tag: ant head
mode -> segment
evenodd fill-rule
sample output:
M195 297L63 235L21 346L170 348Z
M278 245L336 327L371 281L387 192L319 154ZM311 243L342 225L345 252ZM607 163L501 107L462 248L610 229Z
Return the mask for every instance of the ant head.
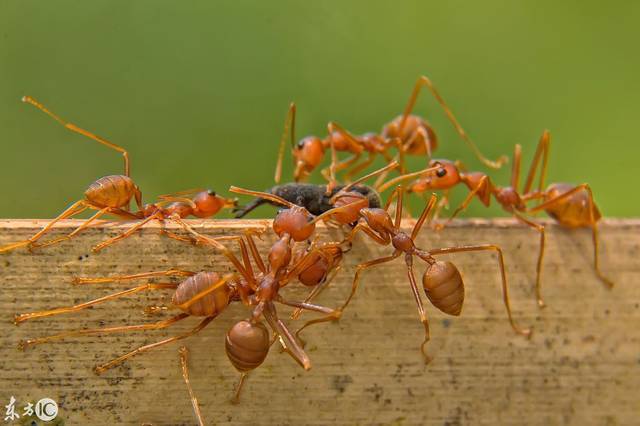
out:
M377 233L381 235L385 235L390 234L394 227L392 220L387 211L383 209L377 208L366 208L361 210L360 214L365 220L368 225L372 229Z
M182 202L174 202L165 207L169 217L176 214L181 218L185 218L192 214L194 210L193 210L192 206L186 203Z
M156 204L151 203L149 204L145 204L143 207L142 211L145 217L148 217L152 215L157 212L159 208Z
M292 153L296 164L294 174L294 178L296 181L302 178L311 172L320 164L324 157L324 148L322 140L320 138L313 136L309 136L299 141L295 146Z
M344 207L344 209L332 215L331 218L336 221L342 224L351 224L357 221L360 217L361 210L369 207L369 201L368 197L358 192L350 191L336 195L333 204L334 208Z
M458 184L461 180L460 174L457 167L453 162L446 160L434 160L430 160L429 167L435 169L422 176L409 187L409 192L424 192L430 190L439 190L448 189Z
M215 191L209 190L197 193L192 200L195 205L194 214L196 216L202 218L213 216L225 206L226 202L224 198L218 196Z
M290 235L293 240L297 242L306 240L312 235L315 230L315 223L311 223L312 218L308 211L303 207L293 206L290 208L280 210L274 219L272 227L275 233L280 237L286 234Z
M291 250L291 244L289 244L289 238L280 238L277 242L273 244L269 251L268 258L271 269L271 271L278 271L286 267L290 263L292 255Z

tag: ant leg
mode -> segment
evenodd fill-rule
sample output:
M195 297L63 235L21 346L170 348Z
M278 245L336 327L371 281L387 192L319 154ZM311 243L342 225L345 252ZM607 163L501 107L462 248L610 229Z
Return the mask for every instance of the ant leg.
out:
M401 175L394 178L381 185L376 184L375 189L381 193L385 191L392 186L396 185L401 182L413 178L418 178L425 174L426 174L432 171L436 171L439 167L430 167L419 171Z
M270 325L274 332L287 340L291 346L285 345L286 352L307 371L311 368L311 362L308 356L298 342L295 336L291 333L286 325L278 318L276 310L272 302L268 302L263 312L265 318Z
M41 230L26 240L6 245L0 248L0 253L7 252L23 246L25 246L33 244L53 227L54 224L61 220L66 219L81 213L93 206L89 204L86 200L81 200L74 203L57 217L51 221Z
M404 188L401 186L397 186L397 196L396 203L395 214L394 229L399 230L401 226L402 214L403 208Z
M242 372L238 383L236 387L236 392L235 390L234 396L231 401L232 404L238 404L240 401L240 397L241 391L248 375L250 373L246 372Z
M444 223L440 223L435 225L435 230L441 230L445 227L461 212L465 210L473 199L479 192L484 193L489 187L490 183L489 179L487 175L484 175L480 180L476 186L471 190L467 196L463 201L450 216Z
M343 312L346 308L355 294L358 288L361 272L370 267L391 261L400 256L402 252L396 251L393 255L377 259L361 264L357 266L351 291L348 297L341 307L334 309L332 313L328 315L308 321L295 332L297 337L303 330L311 325L340 319Z
M337 266L325 280L325 281L315 286L312 290L307 296L304 300L305 303L311 302L314 298L321 294L321 293L333 280L341 268L341 265ZM290 317L292 319L299 319L300 315L302 314L303 308L298 308L294 310Z
M413 268L413 258L409 256L406 260L407 271L412 293L416 302L417 307L421 321L424 327L425 334L424 339L420 347L423 356L426 364L430 363L432 359L426 352L425 347L430 339L430 332L428 319L425 312L422 300L420 296L418 285L417 285Z
M295 124L296 106L294 102L291 102L289 108L285 121L283 131L281 138L279 147L275 173L274 176L274 180L277 185L280 182L282 170L282 164L284 155L286 139L290 129L290 138L291 146L293 147L295 140Z
M164 218L160 212L156 212L156 213L148 217L141 221L137 224L131 227L126 231L121 234L109 239L102 242L92 248L92 252L96 253L113 244L130 236L152 220L161 220Z
M188 390L192 404L193 409L195 414L198 421L199 426L204 426L205 424L203 420L197 399L193 390L189 379L188 362L188 350L186 346L182 346L179 350L181 370L182 370L182 375Z
M300 310L308 310L322 313L327 315L322 318L327 320L334 319L333 316L335 310L330 308L305 302L291 301L287 301L279 298L278 302L286 305L298 308ZM302 340L299 335L304 328L304 326L295 332L295 337L302 342ZM338 313L338 317L340 316Z
M531 163L524 188L522 193L527 194L531 190L540 159L542 155L542 166L538 190L543 191L544 182L546 175L548 160L548 155L550 144L550 134L548 130L545 130L542 135L538 143L534 157Z
M101 303L127 295L147 290L166 289L168 288L173 289L177 288L178 284L168 283L160 283L156 284L152 283L147 283L147 284L121 291L96 299L76 305L48 310L21 314L16 314L14 318L14 323L17 325L22 322L32 319L45 317L79 311Z
M258 249L256 245L251 232L247 231L245 235L250 250L255 262L262 273L267 274L267 269L261 257Z
M429 250L427 253L431 255L447 254L460 252L492 250L497 252L498 256L498 264L501 275L502 283L502 290L504 303L508 316L509 321L512 328L516 333L524 336L530 339L532 332L530 328L523 329L518 326L513 319L510 306L510 302L508 290L508 284L505 270L503 252L499 246L491 244L484 244L482 245L460 246L454 247L440 248Z
M170 276L189 277L195 275L195 272L175 269L171 269L163 271L147 272L128 275L119 275L108 277L91 278L85 277L74 277L71 282L75 285L91 284L100 283L119 282L139 279L143 279L157 277L172 277Z
M34 243L31 245L35 248L41 248L57 244L63 241L69 240L72 238L84 229L88 227L96 220L105 214L109 212L111 208L107 207L100 210L87 220L83 224L67 235L62 237L39 244L38 243Z
M375 153L369 152L367 158L359 164L353 166L349 171L345 173L344 178L347 182L351 180L352 176L358 174L369 167L374 161L376 156Z
M439 220L438 219L443 208L444 208L448 209L449 203L449 190L445 190L441 196L440 201L437 203L435 211L433 215L429 221L428 222L429 224L433 221ZM425 196L427 195L423 193Z
M423 225L429 216L430 213L436 203L437 199L436 195L432 193L430 198L426 204L420 216L416 222L412 231L411 235L411 239L414 240L418 235Z
M96 334L102 334L126 331L155 330L166 328L179 321L190 316L188 313L182 313L171 318L153 323L147 324L142 324L123 326L76 330L39 338L20 341L18 347L22 350L26 349L27 347L64 339L68 337Z
M375 242L383 246L385 246L391 243L390 235L385 235L384 238L380 236L374 231L366 224L359 222L350 232L345 238L342 243L351 243L358 231L362 231L366 234Z
M513 213L515 218L519 221L537 230L540 234L539 252L538 257L536 269L536 282L535 286L537 302L539 307L542 308L546 306L541 294L541 275L543 260L545 245L545 226L541 225L529 220L518 213L514 211Z
M520 174L521 156L521 148L520 144L516 144L514 148L514 152L512 168L511 175L511 186L516 192L518 191Z
M491 168L498 169L509 160L506 156L502 156L496 161L490 160L483 156L479 149L471 140L459 123L450 109L434 86L429 78L425 76L421 76L416 83L408 103L403 114L403 118L399 126L400 133L402 131L408 117L411 113L413 109L420 90L424 85L428 88L433 96L440 105L449 120L453 125L458 134L482 163Z
M128 359L134 356L160 346L189 337L197 333L206 327L215 317L206 317L194 328L191 330L182 334L177 335L167 339L150 344L139 347L121 356L101 365L94 366L94 372L99 375L116 366L122 363Z
M599 247L597 225L597 221L595 217L595 204L591 188L588 184L584 183L577 186L568 191L538 205L526 211L530 212L534 212L546 209L559 202L582 190L587 191L590 205L590 210L589 212L592 231L594 250L594 265L597 276L610 288L614 286L613 282L602 274L599 265L599 254L598 256Z
M71 123L66 122L50 111L40 103L30 96L23 96L22 101L32 105L44 112L69 130L83 135L83 136L87 137L121 153L124 159L124 166L125 174L128 178L130 175L130 169L128 153L125 149L79 127Z

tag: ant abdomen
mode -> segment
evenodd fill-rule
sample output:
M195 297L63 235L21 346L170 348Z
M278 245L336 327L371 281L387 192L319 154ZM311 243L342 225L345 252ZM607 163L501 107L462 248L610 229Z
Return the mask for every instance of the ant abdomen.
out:
M252 323L247 320L242 320L233 325L226 335L225 344L225 349L229 360L236 369L241 372L246 372L254 369L261 365L269 352L270 344L269 332L265 326L261 323Z
M457 268L453 263L446 261L437 261L428 267L423 276L423 285L426 295L433 305L443 312L452 315L456 316L460 315L464 300L464 284L461 276Z
M196 316L216 316L229 305L232 291L228 285L224 285L193 303L184 310L191 315ZM209 288L217 282L219 282L221 277L216 272L200 272L184 280L177 288L173 296L172 301L174 305L180 305L187 302L199 293Z
M317 261L303 271L299 274L298 279L303 285L311 287L319 284L325 280L330 266L327 260L323 257L318 257Z
M137 187L130 177L122 175L110 175L101 178L92 183L85 192L85 196L87 200L99 206L118 208L126 206L137 191Z

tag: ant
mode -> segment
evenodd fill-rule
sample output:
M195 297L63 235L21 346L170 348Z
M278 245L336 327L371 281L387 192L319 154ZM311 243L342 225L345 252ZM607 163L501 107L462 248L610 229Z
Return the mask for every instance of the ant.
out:
M294 164L294 178L296 182L303 180L321 163L327 149L331 149L332 155L331 165L320 172L329 182L329 188L336 186L335 173L342 170L347 170L345 174L346 180L368 167L375 159L376 155L382 155L388 163L393 160L388 151L393 147L397 148L401 173L405 173L404 155L425 155L430 158L438 143L435 130L424 118L411 114L421 89L426 86L440 105L458 134L482 163L491 168L499 168L508 160L504 155L495 162L485 158L461 126L429 78L421 75L417 81L403 113L384 126L381 134L369 133L356 137L334 122L328 123L328 136L324 139L314 136L306 137L295 143L295 122L296 108L294 103L290 104L280 144L274 182L279 183L281 176L282 164L287 136L289 133ZM336 156L336 151L352 153L350 157L338 163ZM367 159L358 164L358 160L365 151L369 154Z
M456 266L449 261L437 261L433 256L451 253L488 250L497 252L499 269L501 274L503 298L510 324L515 332L527 337L531 336L531 330L518 327L512 317L508 292L508 287L502 250L496 244L468 245L424 250L416 247L414 241L436 202L436 195L432 195L414 226L410 235L401 230L403 188L398 186L387 202L384 208L364 208L359 211L361 219L344 241L350 243L358 232L363 232L375 242L381 245L393 245L395 251L390 255L362 263L357 266L350 294L342 306L329 315L309 321L296 332L297 337L304 328L312 324L339 319L355 294L362 274L366 269L394 260L403 255L411 288L425 332L425 337L420 349L427 363L431 360L424 348L430 338L429 325L420 295L413 268L413 261L415 255L427 264L427 269L422 278L423 288L428 298L434 306L447 314L456 316L460 315L464 299L464 286L462 278ZM395 195L396 197L395 221L390 217L388 210Z
M77 201L40 231L26 240L0 247L0 254L27 245L30 249L50 246L72 238L106 213L128 219L144 219L122 234L101 243L92 249L96 252L114 243L131 235L151 220L164 221L174 214L184 217L191 215L202 218L213 216L223 209L236 206L236 201L220 197L213 190L195 189L160 196L158 203L142 205L142 196L140 190L130 177L130 166L128 152L122 148L72 124L64 121L33 98L26 96L22 100L41 110L68 129L93 139L123 154L125 165L125 174L106 176L92 183L85 192L85 199ZM36 242L60 220L70 218L83 212L88 209L98 210L95 214L69 234L43 243ZM133 197L136 201L139 211L129 212L129 203ZM171 233L166 233L169 237L174 237ZM193 195L192 199L186 198Z
M60 220L70 218L83 212L88 209L98 210L81 228L86 228L92 222L107 213L134 220L136 216L129 212L129 204L132 198L135 198L136 203L141 210L142 206L142 193L130 177L130 165L128 153L125 149L108 141L73 124L64 121L30 96L23 96L22 101L30 104L44 112L69 130L83 135L121 153L124 159L124 175L111 175L100 178L89 186L84 194L85 198L75 202L57 217L46 225L43 229L26 240L10 244L0 248L0 253L7 252L27 245L31 247Z
M613 287L613 282L602 274L599 265L599 244L597 223L602 216L594 200L590 186L585 183L578 185L563 183L552 183L544 190L550 142L550 132L545 130L540 139L522 192L519 191L519 185L521 154L521 145L515 145L510 185L505 187L495 185L487 175L481 172L465 172L459 163L446 160L431 160L429 165L431 169L420 174L420 178L409 185L409 192L423 192L429 190L447 190L461 183L466 185L470 191L465 199L444 224L439 224L436 229L441 229L466 208L475 195L485 206L489 206L492 195L503 209L513 215L516 220L540 232L539 251L536 270L536 282L535 286L538 305L542 307L546 306L541 294L541 274L545 245L545 225L534 222L524 216L543 210L562 226L570 228L590 227L592 231L594 250L594 266L596 274L607 287ZM534 179L542 157L541 172L538 188L532 190ZM541 203L534 207L527 207L527 203L541 199Z

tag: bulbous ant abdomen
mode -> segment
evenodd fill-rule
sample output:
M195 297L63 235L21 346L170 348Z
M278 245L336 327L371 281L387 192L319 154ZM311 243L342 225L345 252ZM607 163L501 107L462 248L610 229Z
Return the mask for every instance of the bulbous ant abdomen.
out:
M232 292L232 288L225 284L214 291L206 295L183 310L189 314L195 316L216 316L229 305ZM174 305L179 305L188 301L199 293L209 288L222 278L216 272L201 272L184 280L177 288L173 296L172 301Z
M453 263L446 261L438 261L428 267L423 276L423 286L426 294L432 304L445 313L456 316L460 315L464 300L464 286L462 278L457 268Z
M116 208L120 208L126 206L137 191L137 187L131 178L123 175L110 175L101 178L92 183L84 193L87 200L99 206Z

